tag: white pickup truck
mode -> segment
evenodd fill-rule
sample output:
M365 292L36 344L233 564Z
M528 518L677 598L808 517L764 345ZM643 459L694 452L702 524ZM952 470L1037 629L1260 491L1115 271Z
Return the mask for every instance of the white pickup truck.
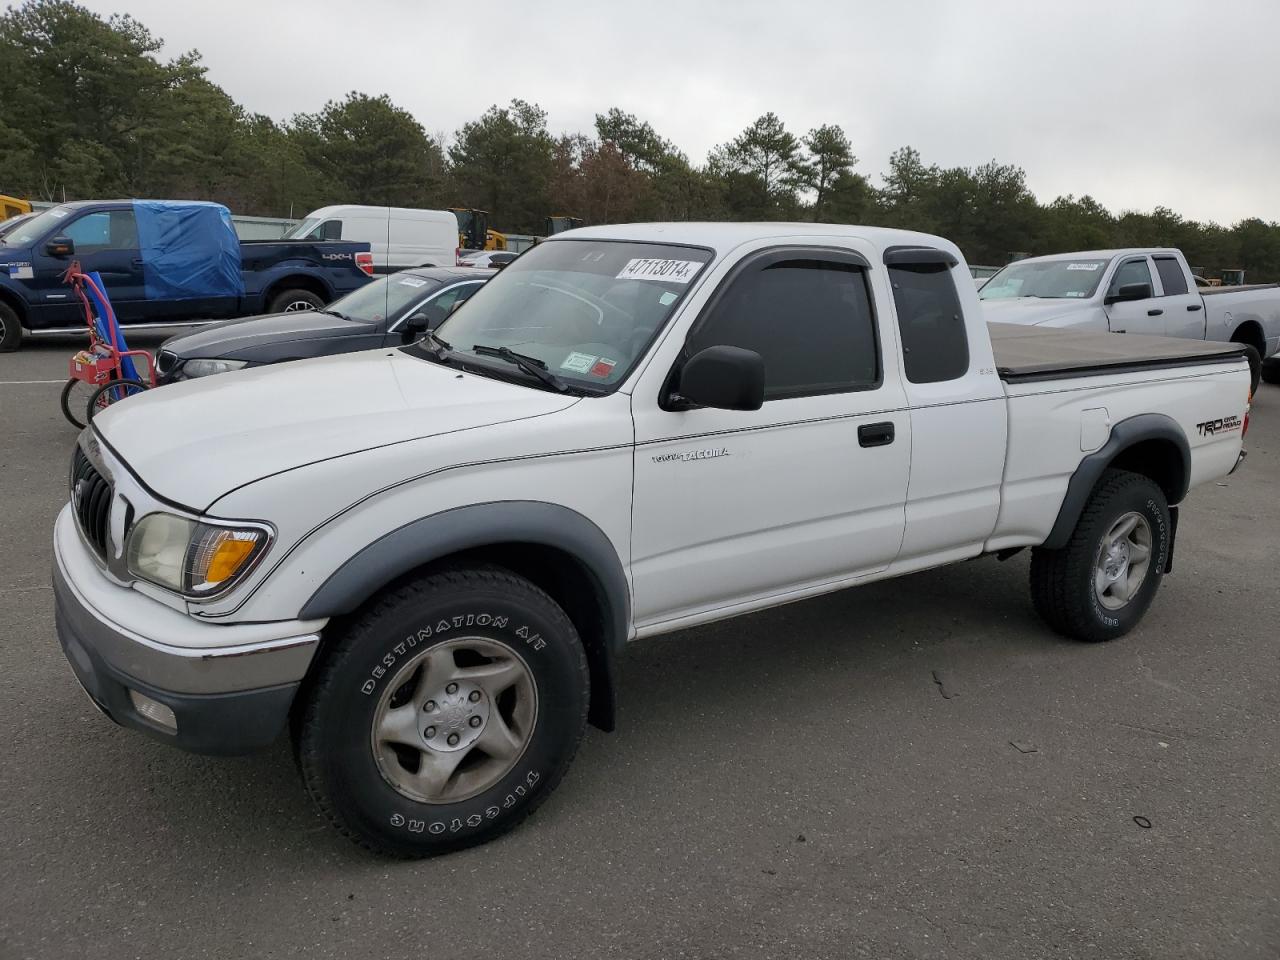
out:
M421 343L239 372L149 391L108 408L80 435L70 469L71 500L54 527L56 627L67 658L90 697L115 721L192 751L236 754L270 743L289 727L307 788L334 825L371 849L405 857L440 852L491 839L532 811L562 777L589 722L612 729L617 663L626 642L959 560L1032 548L1030 597L1051 629L1085 641L1111 640L1135 627L1171 567L1178 506L1191 487L1226 476L1240 462L1249 406L1248 367L1239 346L993 326L989 329L957 247L938 237L892 230L813 224L655 224L582 229L558 235L519 258Z
M1069 253L1020 260L1008 265L979 288L988 321L1116 333L1143 334L1235 343L1244 345L1251 366L1253 390L1263 374L1271 382L1280 381L1280 369L1265 361L1280 351L1280 284L1198 288L1182 252L1172 248L1136 248Z

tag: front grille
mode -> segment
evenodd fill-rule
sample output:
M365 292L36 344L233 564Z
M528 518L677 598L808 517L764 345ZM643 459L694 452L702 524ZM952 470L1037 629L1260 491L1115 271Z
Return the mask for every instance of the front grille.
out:
M101 559L106 558L112 490L109 482L101 475L77 445L73 459L71 474L71 501L82 537Z

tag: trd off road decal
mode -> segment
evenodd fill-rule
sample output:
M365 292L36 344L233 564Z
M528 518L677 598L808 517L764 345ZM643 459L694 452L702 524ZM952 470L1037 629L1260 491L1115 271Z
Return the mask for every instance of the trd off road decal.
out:
M1232 415L1224 418L1197 423L1196 428L1200 436L1213 436L1218 434L1232 432L1241 428L1243 422L1239 416Z

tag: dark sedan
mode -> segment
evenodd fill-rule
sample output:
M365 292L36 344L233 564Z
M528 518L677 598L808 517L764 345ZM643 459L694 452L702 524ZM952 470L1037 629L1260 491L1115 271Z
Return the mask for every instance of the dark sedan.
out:
M436 267L405 270L376 280L318 310L280 313L221 322L165 340L157 358L158 383L163 384L249 367L413 342L441 323L455 307L466 300L497 271L471 268Z

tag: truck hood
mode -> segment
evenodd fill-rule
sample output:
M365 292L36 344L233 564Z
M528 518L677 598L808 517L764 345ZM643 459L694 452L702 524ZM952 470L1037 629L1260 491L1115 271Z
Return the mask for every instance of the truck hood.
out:
M399 350L376 350L242 370L167 386L135 396L96 415L92 428L156 495L200 511L226 493L253 481L312 463L378 447L548 414L568 408L578 399L486 377L412 357Z
M260 346L319 338L334 339L376 335L379 331L378 324L361 322L315 311L298 311L242 318L216 323L198 330L168 338L161 347L182 359L205 358L241 359L244 352Z
M1015 298L980 301L986 321L991 322L1012 323L1030 325L1039 325L1067 316L1077 315L1085 312L1092 304L1087 300L1074 300L1066 298L1052 299L1044 299L1029 297Z

